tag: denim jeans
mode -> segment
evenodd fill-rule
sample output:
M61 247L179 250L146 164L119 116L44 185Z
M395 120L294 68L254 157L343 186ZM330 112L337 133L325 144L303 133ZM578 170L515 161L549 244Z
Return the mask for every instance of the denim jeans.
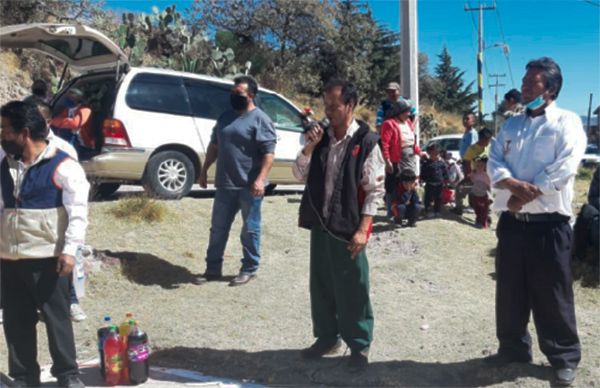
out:
M209 243L206 258L206 274L222 275L223 256L228 239L231 225L237 213L241 210L243 222L240 238L243 249L243 255L240 272L247 273L255 273L259 267L260 255L261 215L261 206L263 197L253 197L248 188L238 189L231 189L217 188L213 205Z

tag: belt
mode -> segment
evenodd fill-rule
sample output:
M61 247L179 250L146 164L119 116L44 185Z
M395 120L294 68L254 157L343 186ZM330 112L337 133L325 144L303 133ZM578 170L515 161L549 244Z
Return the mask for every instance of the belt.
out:
M536 214L530 213L520 213L504 212L513 218L519 221L527 223L555 222L562 222L569 221L570 217L557 213L540 213Z

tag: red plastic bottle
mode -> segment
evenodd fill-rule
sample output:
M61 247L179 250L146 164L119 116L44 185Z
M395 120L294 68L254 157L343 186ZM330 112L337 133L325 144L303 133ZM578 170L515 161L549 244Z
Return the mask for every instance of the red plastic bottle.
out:
M105 340L104 345L105 382L108 386L114 386L120 383L123 368L122 355L122 343L117 332L117 325L112 325L109 333Z

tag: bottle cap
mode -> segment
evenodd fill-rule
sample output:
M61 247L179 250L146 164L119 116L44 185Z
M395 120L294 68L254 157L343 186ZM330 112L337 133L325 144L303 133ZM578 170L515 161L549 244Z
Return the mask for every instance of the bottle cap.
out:
M134 315L130 312L127 312L126 315L126 317L130 318L131 317Z
M104 321L106 322L111 321L111 316L107 315L105 316L104 317Z

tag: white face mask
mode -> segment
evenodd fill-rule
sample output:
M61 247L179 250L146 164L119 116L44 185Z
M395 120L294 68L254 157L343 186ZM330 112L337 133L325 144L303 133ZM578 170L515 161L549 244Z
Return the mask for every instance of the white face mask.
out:
M543 95L539 95L539 96L528 103L526 104L526 108L530 110L534 111L540 108L545 104L545 100L543 99Z

